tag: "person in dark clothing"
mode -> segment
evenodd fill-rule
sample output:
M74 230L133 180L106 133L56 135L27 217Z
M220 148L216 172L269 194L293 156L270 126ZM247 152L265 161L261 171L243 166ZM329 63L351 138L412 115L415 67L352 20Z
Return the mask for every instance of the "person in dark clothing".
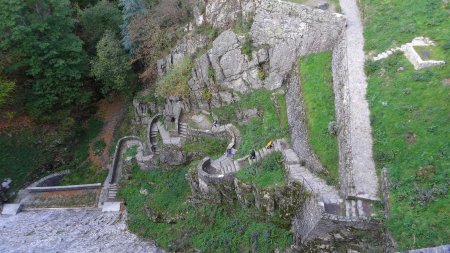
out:
M250 156L250 159L254 160L255 158L256 160L256 153L255 149L252 149Z
M218 123L218 120L216 119L214 119L213 123L213 127L217 127Z

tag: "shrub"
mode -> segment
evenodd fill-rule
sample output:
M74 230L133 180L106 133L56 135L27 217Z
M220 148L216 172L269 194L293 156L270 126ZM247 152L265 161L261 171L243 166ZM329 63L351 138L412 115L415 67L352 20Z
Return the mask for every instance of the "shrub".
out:
M188 82L191 77L191 71L192 61L188 56L182 60L174 65L172 69L168 71L164 77L157 83L156 92L157 95L163 97L176 96L182 98L188 98L190 92Z
M262 67L260 66L258 66L258 76L259 80L263 81L264 79L265 81L265 73Z

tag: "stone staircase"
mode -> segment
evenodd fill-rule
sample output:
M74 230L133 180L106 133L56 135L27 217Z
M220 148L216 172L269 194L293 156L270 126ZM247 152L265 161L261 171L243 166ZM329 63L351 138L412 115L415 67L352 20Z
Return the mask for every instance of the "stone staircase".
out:
M218 159L213 161L212 164L212 166L218 169L222 174L226 174L233 173L239 170L239 167L236 167L236 165L232 159L229 157L223 156Z
M188 136L188 128L189 128L187 123L181 122L179 124L178 132L180 136L180 137L185 138Z
M153 153L158 154L159 154L159 151L157 147L157 139L158 133L159 133L157 124L153 124L151 127L150 134L150 142L153 148Z
M367 218L371 217L373 208L372 203L369 201L361 199L346 199L345 202L345 216L351 218Z
M118 190L118 188L117 184L111 184L110 186L109 184L108 191L108 200L114 200L116 198Z

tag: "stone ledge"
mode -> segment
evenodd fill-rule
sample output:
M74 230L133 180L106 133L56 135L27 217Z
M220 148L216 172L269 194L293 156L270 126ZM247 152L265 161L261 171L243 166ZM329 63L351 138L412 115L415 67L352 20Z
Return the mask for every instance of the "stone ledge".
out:
M1 214L4 215L15 215L21 211L21 204L4 204L3 209Z
M64 186L60 186L40 187L29 187L26 189L30 192L45 192L60 191L79 190L94 189L99 188L103 185L101 183L97 183L95 184L75 185Z

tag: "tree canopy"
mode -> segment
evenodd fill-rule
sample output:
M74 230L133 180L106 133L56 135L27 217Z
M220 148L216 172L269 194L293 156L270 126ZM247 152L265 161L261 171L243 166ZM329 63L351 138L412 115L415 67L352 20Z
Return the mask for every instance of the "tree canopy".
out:
M120 34L120 25L122 21L121 13L116 4L111 3L106 0L102 0L95 5L84 10L81 16L80 21L83 28L83 33L82 37L86 44L87 51L91 55L95 54L95 48L98 42L102 37L105 31L109 30L118 35Z
M14 63L4 69L6 73L13 73L17 71L25 71L28 78L26 83L31 85L31 92L28 97L28 104L33 116L40 118L44 118L53 111L71 105L86 102L90 94L83 89L81 79L87 72L87 56L82 46L82 41L73 32L75 21L71 16L71 8L69 0L31 0L27 1L1 0L0 17L0 47L3 53L14 59Z
M102 94L106 96L112 93L124 91L126 90L129 84L129 79L131 71L131 67L128 63L128 57L124 49L121 47L120 42L112 31L107 30L97 45L97 55L92 62L92 74L97 80L102 81L104 85L101 90Z

